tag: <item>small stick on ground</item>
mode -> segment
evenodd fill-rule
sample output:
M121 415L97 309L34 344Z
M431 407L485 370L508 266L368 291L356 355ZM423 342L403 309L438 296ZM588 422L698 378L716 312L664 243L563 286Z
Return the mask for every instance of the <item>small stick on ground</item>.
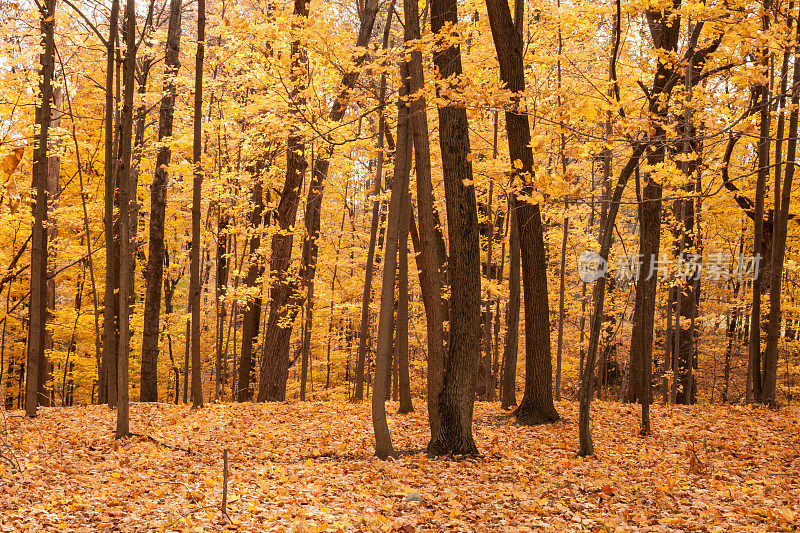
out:
M185 448L175 445L168 444L160 441L151 435L146 435L132 432L128 435L144 438L154 443L169 449L177 451L182 451L188 454L192 455L196 455L196 452L195 452L189 448Z
M227 503L228 481L228 449L226 448L223 452L223 489L221 509L222 515L230 520L227 511Z

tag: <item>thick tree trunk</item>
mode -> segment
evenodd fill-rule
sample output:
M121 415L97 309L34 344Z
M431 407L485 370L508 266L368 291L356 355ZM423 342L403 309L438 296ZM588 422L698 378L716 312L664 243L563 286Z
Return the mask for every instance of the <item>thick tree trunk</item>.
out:
M160 314L164 264L164 229L168 176L168 169L171 159L171 148L169 142L172 136L175 99L175 76L180 65L179 54L181 31L181 2L177 0L170 0L170 16L166 43L164 79L159 114L158 140L160 145L156 159L154 177L151 186L151 205L149 231L149 249L146 273L146 286L143 323L140 401L145 402L158 402L157 375L157 365L159 349Z
M36 417L39 400L40 373L44 374L45 340L47 313L46 297L47 289L47 213L48 147L51 116L52 85L55 56L54 33L55 0L47 0L42 8L40 26L42 51L40 55L39 95L41 99L36 108L36 122L38 126L32 171L36 197L33 209L34 222L32 232L30 286L30 320L26 376L26 394L25 407L27 416Z
M428 446L428 453L434 455L478 453L472 434L472 418L475 395L475 375L480 359L480 250L477 211L470 153L469 127L466 109L453 103L447 103L438 109L440 138L450 249L448 269L450 277L451 296L450 339L445 365L444 383L439 399L441 426L438 433ZM452 43L458 42L458 35L453 29L443 30L448 23L458 24L457 0L432 0L431 5L431 27L442 47L433 56L440 80L451 80L462 75L460 47Z
M555 421L560 418L553 402L552 367L550 342L546 263L543 230L539 206L520 200L516 205L517 224L520 234L520 244L525 311L526 357L526 370L525 391L521 402L515 413L519 423L530 425ZM486 0L492 33L500 64L501 77L511 91L522 94L525 86L521 36L515 29L508 4L505 0ZM519 194L529 195L533 190L533 157L528 116L512 112L506 112L506 127L511 161L520 161L522 166L519 176L524 185Z
M444 281L445 247L440 225L434 207L431 173L429 131L425 98L421 96L411 100L412 133L414 145L414 157L416 177L417 206L419 214L419 259L421 267L419 274L426 319L428 361L427 384L427 396L429 423L431 431L431 440L435 440L440 424L439 404L438 399L443 386L444 372L444 346L442 289ZM411 94L419 95L424 86L424 75L421 52L415 48L411 52L408 69ZM420 35L418 4L413 0L404 0L405 41L419 39Z

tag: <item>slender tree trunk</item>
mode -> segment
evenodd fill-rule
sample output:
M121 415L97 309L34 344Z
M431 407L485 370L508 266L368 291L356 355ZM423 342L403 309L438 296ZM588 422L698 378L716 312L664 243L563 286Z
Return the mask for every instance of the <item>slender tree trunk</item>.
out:
M565 216L563 226L563 232L560 263L559 300L559 314L557 343L555 389L555 401L561 401L562 361L564 331L565 309L565 282L566 260L566 251L569 232L569 217Z
M516 220L516 211L514 197L509 195L510 234L509 239L509 262L510 266L509 279L509 298L506 316L506 335L503 358L505 362L501 402L502 409L507 409L517 405L516 396L516 373L518 350L520 309L521 301L520 287L521 281L519 232Z
M36 191L36 197L33 209L34 220L32 233L29 312L30 320L26 375L26 394L25 407L27 416L34 418L37 414L40 373L46 372L43 367L47 313L46 297L47 259L47 211L48 149L55 55L54 32L55 0L47 0L41 7L40 18L40 41L43 49L40 55L39 96L41 100L36 107L36 121L38 128L33 163L33 181Z
M124 21L124 40L126 47L123 63L123 104L121 113L117 170L119 198L120 252L119 263L119 339L117 373L118 392L116 438L123 438L129 436L129 363L131 330L130 323L132 295L131 293L132 283L131 218L130 213L134 202L132 185L132 171L133 113L136 60L136 21L134 0L127 0Z
M444 307L442 295L446 252L440 224L434 208L431 174L429 131L425 98L420 96L410 101L416 177L417 206L419 213L419 239L420 283L426 317L427 345L427 399L431 441L435 440L440 427L439 397L443 387L445 354L443 325ZM410 93L416 95L421 93L425 83L421 52L415 47L411 52L408 64ZM406 41L420 38L418 3L414 0L404 0L404 37Z
M193 162L194 168L192 214L192 243L190 267L190 283L191 333L192 383L192 400L193 408L203 407L202 370L200 348L200 249L202 245L200 234L203 172L201 160L202 148L202 99L206 17L205 10L205 0L198 0L197 14L197 45L195 65L195 81L193 139Z
M242 336L242 344L239 367L236 398L240 403L252 400L253 393L252 384L252 378L254 365L253 346L258 336L262 304L259 279L263 274L263 261L260 255L264 203L263 199L262 174L259 164L252 172L253 181L251 195L253 206L250 217L250 253L247 272L244 281L244 285L249 288L257 288L256 296L247 302L243 315Z
M181 2L177 0L170 0L170 12L165 55L165 69L159 115L158 140L160 144L155 165L155 172L151 188L151 205L149 231L149 249L146 273L146 285L142 337L141 385L140 399L143 402L158 402L157 375L157 364L159 352L159 340L161 301L164 266L164 225L167 194L168 170L171 159L171 150L170 141L172 136L175 101L175 77L180 66L179 55L181 32Z
M469 127L466 109L453 103L443 102L438 109L450 252L448 265L451 293L450 339L445 365L444 383L439 399L441 426L438 433L428 446L428 453L434 455L479 453L472 435L472 418L475 395L475 375L480 359L480 250L477 211L470 153ZM458 19L457 0L433 0L430 4L432 30L443 43L434 54L434 62L438 70L438 77L443 80L462 75L460 47L456 44L460 38L453 28L445 30L447 24L457 25Z
M560 418L553 401L552 367L550 342L546 263L541 215L539 206L523 201L516 203L522 265L522 277L525 300L526 368L525 391L521 403L515 412L518 423L530 425L555 421ZM506 0L486 0L492 33L500 64L501 78L512 92L520 94L524 91L525 83L522 56L522 39L516 29ZM520 162L522 167L518 173L523 185L521 194L529 195L533 189L532 181L534 176L529 120L527 115L508 111L506 115L506 127L511 161Z
M397 455L392 445L386 418L385 403L390 375L390 355L393 348L392 337L394 321L395 286L398 262L398 250L402 245L401 236L407 233L410 215L410 195L408 191L413 148L411 132L410 110L403 98L408 94L408 84L403 84L400 90L398 117L396 153L385 245L385 252L382 277L381 302L379 315L375 361L375 376L372 399L372 416L376 442L376 455L382 459ZM407 70L405 63L401 63L401 79L407 79ZM402 231L404 221L406 230Z
M760 110L760 123L759 140L757 146L758 169L756 182L754 216L753 257L761 258L766 252L763 246L764 236L764 200L766 193L766 182L770 168L771 98L771 93L769 81L765 81L757 85L756 90L759 95L758 103ZM756 402L764 402L763 387L761 343L761 315L762 277L757 275L753 280L753 300L752 300L749 355L751 362L753 395ZM769 75L770 49L763 49L761 53L759 65L767 80ZM763 31L768 32L770 24L770 13L771 0L763 0L763 13L762 17Z
M794 49L793 82L791 92L791 110L789 122L788 141L784 180L781 187L780 210L774 214L772 273L770 291L770 306L767 339L765 350L762 396L761 402L771 405L777 405L776 391L778 360L778 344L780 339L781 311L781 295L783 272L783 265L786 252L787 228L796 155L798 130L798 105L800 105L800 35ZM780 167L782 161L777 161L776 173Z
M410 219L411 203L410 191L404 203L404 210L401 214L399 237L398 306L396 328L397 376L397 386L398 398L400 403L398 412L402 414L414 411L411 396L409 358L409 342L408 338L409 316L408 257L408 239Z
M107 44L105 122L105 166L104 197L104 227L106 250L106 277L104 297L104 307L102 359L102 370L99 377L99 403L107 403L110 408L117 405L117 354L118 316L116 288L118 287L117 240L115 234L115 215L114 210L116 189L114 131L115 104L114 97L114 84L115 60L120 0L113 0L112 3Z

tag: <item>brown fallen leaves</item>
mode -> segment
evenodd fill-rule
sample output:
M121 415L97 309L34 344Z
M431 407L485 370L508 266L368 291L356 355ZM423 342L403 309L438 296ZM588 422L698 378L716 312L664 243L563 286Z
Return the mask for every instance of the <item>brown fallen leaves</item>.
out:
M8 437L23 471L0 463L0 530L5 531L335 531L639 531L724 531L737 530L786 531L800 526L800 411L786 409L775 411L745 407L653 407L653 437L638 437L638 406L598 402L593 410L597 457L575 459L577 405L564 402L558 408L567 421L543 427L521 427L500 418L498 405L476 404L475 437L483 457L466 459L429 459L418 452L385 462L372 458L373 444L368 403L215 404L194 412L184 406L132 405L132 430L143 435L120 442L113 439L114 413L103 406L58 409L45 407L34 423L16 415L8 419ZM397 449L418 451L427 444L427 421L424 413L390 417L390 426ZM222 449L229 449L230 471L228 510L231 521L223 519L219 508L222 491Z

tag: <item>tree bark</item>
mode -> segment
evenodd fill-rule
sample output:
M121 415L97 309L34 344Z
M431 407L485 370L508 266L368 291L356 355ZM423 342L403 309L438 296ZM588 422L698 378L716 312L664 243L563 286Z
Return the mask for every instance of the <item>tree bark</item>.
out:
M414 412L411 396L410 379L408 330L409 322L408 252L408 239L410 219L411 203L410 191L407 191L407 197L403 204L404 210L401 214L399 238L398 305L396 324L396 344L398 376L397 386L399 401L399 414Z
M516 204L522 266L522 277L525 300L526 368L525 393L515 413L518 423L528 425L552 422L560 418L553 402L552 367L549 327L549 314L545 249L540 207L517 198ZM486 0L493 38L500 64L501 78L510 91L521 95L525 86L521 36L515 29L507 0ZM517 174L523 185L518 194L529 196L533 191L533 157L528 116L510 111L506 113L506 126L511 162L521 162L521 168Z
M264 386L259 388L259 401L284 401L288 376L289 354L289 341L297 312L305 298L305 293L296 291L295 280L273 286L270 317L265 334L265 356L261 371L261 382ZM317 241L320 229L320 209L334 144L331 144L320 150L313 163L311 183L309 187L309 202L307 202L306 233L304 240L300 275L302 284L307 288L312 283L315 275L318 249ZM355 85L360 74L359 67L366 58L365 53L355 58L355 68L345 73L342 78L342 89L329 110L328 119L334 123L343 120L347 107L348 95ZM378 0L366 0L356 43L357 49L366 47L371 36L378 8ZM292 240L287 239L284 244L287 256L291 256ZM273 258L275 248L273 242Z
M475 376L480 358L480 251L476 203L470 153L469 127L466 108L447 102L438 109L440 138L450 249L448 269L450 277L451 296L450 339L445 365L444 383L439 399L441 426L438 433L428 446L428 453L432 455L457 454L462 455L479 453L472 435L472 418L475 395ZM434 63L438 69L438 77L457 89L462 71L460 47L456 44L460 38L453 28L445 29L446 24L456 25L458 21L457 0L434 0L430 3L432 31L437 35L440 47L434 54Z
M503 358L505 362L504 367L501 406L505 410L517 405L516 394L516 374L519 334L519 323L521 299L521 278L519 233L516 218L516 209L514 205L514 196L510 195L509 200L510 233L509 240L509 298L506 316L506 334Z
M419 214L419 259L421 267L419 274L426 320L428 362L427 367L427 398L429 422L432 442L438 433L441 421L438 400L443 386L445 357L443 323L444 311L442 297L446 251L439 221L434 209L433 192L431 173L429 130L425 97L419 96L410 100L416 177L417 206ZM410 94L420 95L425 83L421 52L414 47L411 52L408 67ZM418 4L413 0L404 0L405 41L420 39Z
M120 0L113 0L112 3L107 44L105 123L104 227L106 251L106 278L104 296L102 358L102 367L99 378L99 403L108 403L110 408L117 404L117 358L118 314L116 289L118 285L118 252L115 228L115 204L114 200L116 192L114 129L115 106L114 97L115 60Z
M200 348L200 249L202 244L200 235L203 173L201 160L202 148L202 104L206 14L205 13L205 0L198 0L197 14L197 45L195 65L195 72L193 134L193 162L194 168L192 214L192 243L190 267L190 301L192 321L191 328L192 389L192 408L199 408L203 406L202 371Z
M41 100L36 107L36 122L38 126L33 164L33 182L36 192L33 214L34 221L32 231L29 316L30 320L26 375L26 395L25 404L26 416L36 417L39 400L39 373L45 373L43 368L47 314L46 296L47 260L47 211L48 147L51 116L52 85L54 70L55 53L54 34L55 0L47 0L41 8L40 17L40 41L43 49L40 55L39 96Z
M130 323L132 294L131 290L132 286L131 219L130 215L133 203L132 176L131 164L132 160L134 89L136 65L136 21L134 0L127 0L124 21L124 40L126 47L123 63L123 104L121 113L117 169L119 200L120 253L119 260L119 337L117 375L118 392L116 438L123 438L129 436L129 363L131 330Z
M777 405L776 393L778 358L778 344L780 339L781 313L781 295L784 261L786 252L787 228L791 198L791 191L795 169L795 158L797 150L798 120L798 105L800 105L800 35L794 48L793 82L791 92L791 103L785 173L781 188L780 209L774 216L773 243L773 253L771 271L770 306L766 346L765 350L762 395L761 402L773 406ZM781 161L777 161L776 172L779 172Z
M140 398L142 402L158 402L157 367L159 348L160 315L164 264L164 228L168 178L168 170L171 160L171 148L169 142L172 136L175 101L175 77L180 66L179 52L181 33L181 0L170 0L170 10L165 57L165 69L159 115L158 140L160 145L156 159L154 177L151 186L151 206L149 232L149 249L146 273L146 286L142 336L141 387Z

